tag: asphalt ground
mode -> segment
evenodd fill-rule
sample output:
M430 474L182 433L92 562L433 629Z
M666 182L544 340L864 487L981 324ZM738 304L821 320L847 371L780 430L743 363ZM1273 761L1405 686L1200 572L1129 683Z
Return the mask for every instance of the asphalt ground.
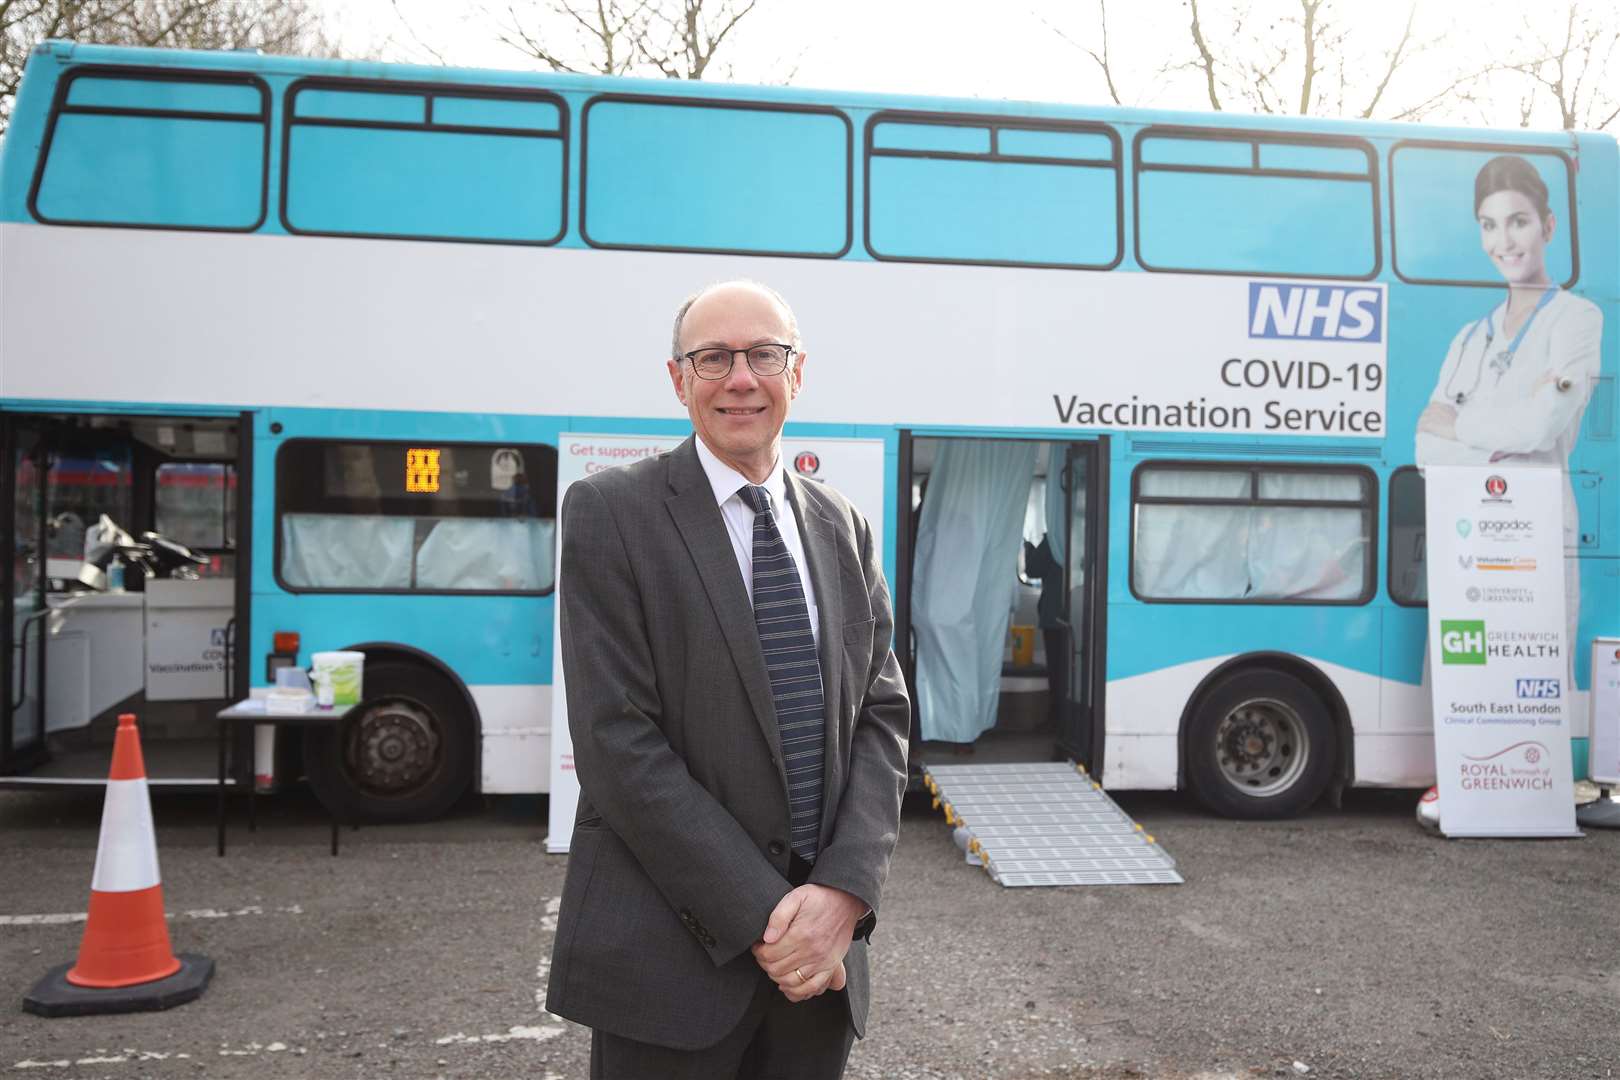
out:
M1582 841L1443 841L1413 824L1415 793L1362 792L1293 822L1254 824L1213 819L1175 795L1116 796L1177 859L1187 885L1004 890L964 862L939 814L909 801L873 947L874 1004L871 1030L850 1058L850 1078L1165 1078L1209 1080L1281 1076L1397 1078L1579 1078L1620 1076L1620 833L1595 831ZM328 856L325 817L303 791L261 800L260 831L250 834L237 810L227 857L215 856L211 799L160 795L155 803L164 886L175 948L212 957L218 974L202 999L164 1013L48 1020L23 1013L20 999L46 969L75 957L95 854L100 798L85 794L0 792L0 1077L41 1078L489 1077L584 1078L589 1034L543 1012L543 984L566 858L545 854L544 799L475 800L441 823L345 832L341 856Z

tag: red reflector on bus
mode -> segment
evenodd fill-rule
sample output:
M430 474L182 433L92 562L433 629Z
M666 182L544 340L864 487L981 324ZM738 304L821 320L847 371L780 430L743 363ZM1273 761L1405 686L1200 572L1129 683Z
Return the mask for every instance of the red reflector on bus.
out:
M273 650L278 653L296 654L300 648L301 639L299 632L277 631L273 635Z

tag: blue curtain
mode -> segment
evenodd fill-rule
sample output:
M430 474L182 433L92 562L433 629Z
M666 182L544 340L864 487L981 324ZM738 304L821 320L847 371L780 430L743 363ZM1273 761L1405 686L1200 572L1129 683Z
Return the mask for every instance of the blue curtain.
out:
M1032 442L976 442L944 441L929 479L921 513L913 575L913 628L917 641L917 686L922 738L969 743L995 724L1002 664L1026 509L1039 444Z

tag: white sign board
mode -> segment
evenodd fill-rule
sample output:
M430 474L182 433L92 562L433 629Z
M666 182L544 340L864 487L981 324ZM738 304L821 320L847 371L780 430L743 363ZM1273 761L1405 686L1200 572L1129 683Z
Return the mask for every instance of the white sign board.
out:
M784 437L782 443L783 465L808 481L830 483L866 516L877 536L883 535L886 506L883 439ZM571 483L591 474L644 459L675 448L685 437L671 436L564 434L559 437L558 498L558 537L565 536L566 523L561 517L564 495ZM568 851L579 792L568 725L560 630L554 625L553 674L548 852ZM561 542L558 546L558 612L561 592L569 586L560 574Z
M235 582L231 579L218 578L205 580L155 579L145 583L145 691L148 701L206 700L224 697L226 690L227 627L234 614Z
M1566 640L1562 522L1563 475L1557 467L1489 465L1426 467L1430 659L1433 678L1436 764L1442 830L1447 836L1575 836L1572 761L1567 706L1570 690L1570 645Z
M1389 298L1384 284L1165 273L1055 273L1047 269L466 244L366 244L340 238L306 237L291 245L276 237L107 229L64 230L0 223L7 265L29 270L0 276L4 356L83 358L83 363L14 363L0 368L0 397L44 400L83 399L86 363L94 361L95 392L109 399L209 404L227 400L292 407L509 412L532 400L559 416L681 417L667 379L656 376L676 303L701 284L744 275L770 283L791 300L807 339L809 392L794 403L794 421L907 426L957 425L1376 439L1385 437ZM151 326L151 312L171 310L176 295L201 314L193 333L161 335L164 365L129 365L130 329ZM266 296L297 304L297 319L264 320ZM535 363L535 340L554 356L591 357L592 363ZM389 378L377 379L375 362L338 363L344 357L387 358ZM363 319L355 315L355 281L368 282ZM81 297L97 296L97 319L83 318ZM654 302L626 305L626 293Z
M1613 786L1620 785L1620 638L1600 638L1593 641L1591 659L1589 776L1596 783Z

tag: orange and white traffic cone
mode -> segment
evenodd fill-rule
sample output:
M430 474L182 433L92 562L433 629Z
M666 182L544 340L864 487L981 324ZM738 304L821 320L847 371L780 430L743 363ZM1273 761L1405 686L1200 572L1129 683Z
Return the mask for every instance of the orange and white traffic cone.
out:
M87 921L76 964L51 969L24 1000L26 1010L47 1016L76 1015L165 1009L199 997L213 972L213 962L205 957L173 954L167 927L147 781L134 714L120 715L107 787Z

